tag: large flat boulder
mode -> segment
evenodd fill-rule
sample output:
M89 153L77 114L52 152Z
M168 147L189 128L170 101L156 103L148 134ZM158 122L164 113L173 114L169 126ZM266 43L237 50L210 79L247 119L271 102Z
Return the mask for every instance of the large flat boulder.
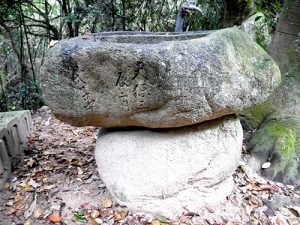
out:
M232 28L217 31L175 34L167 33L103 33L78 37L61 41L50 49L42 71L42 87L46 103L58 118L73 125L80 126L89 125L103 127L113 127L140 126L154 128L179 127L198 123L234 113L263 101L270 95L280 82L280 71L270 56L258 45L237 28Z
M128 207L134 211L145 211L162 214L173 219L186 211L198 212L206 206L214 207L224 201L226 197L233 190L233 179L232 174L238 165L241 155L243 132L239 120L234 117L226 117L188 127L165 129L145 129L135 130L129 129L103 131L99 134L96 145L96 160L101 178L117 202Z

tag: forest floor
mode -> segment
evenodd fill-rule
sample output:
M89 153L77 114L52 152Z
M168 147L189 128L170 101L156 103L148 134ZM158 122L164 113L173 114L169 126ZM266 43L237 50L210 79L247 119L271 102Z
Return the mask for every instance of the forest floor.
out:
M178 220L172 221L160 215L153 215L145 213L134 213L114 202L108 191L98 175L94 157L95 140L99 129L91 127L78 128L65 124L54 118L47 106L42 108L33 114L34 129L24 153L24 163L16 169L0 194L0 225L38 225L57 224L64 225L87 224L91 225L104 224L147 224L151 225L170 224L174 225L179 224L220 225L231 224L269 225L273 224L280 225L300 225L300 191L291 186L287 186L280 183L270 181L261 177L248 168L246 163L242 162L234 174L235 187L233 191L221 205L215 208L206 208L201 212L187 212L178 216Z

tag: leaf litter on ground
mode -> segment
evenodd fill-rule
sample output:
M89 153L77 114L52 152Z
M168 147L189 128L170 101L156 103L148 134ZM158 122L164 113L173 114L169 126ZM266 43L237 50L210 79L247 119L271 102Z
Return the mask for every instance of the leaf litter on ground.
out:
M159 214L153 215L146 213L134 213L114 202L98 175L94 157L95 142L98 129L91 127L78 128L63 123L56 119L47 107L42 107L33 114L34 128L33 132L29 139L28 145L24 150L24 161L13 173L12 178L4 186L4 190L0 194L0 202L4 202L0 207L0 220L4 225L19 224L33 225L64 224L72 225L81 224L88 224L92 225L101 224L148 224L155 225L170 224L174 225L181 224L201 224L206 225L213 224L217 225L230 224L245 224L256 225L260 224L293 225L300 225L300 192L293 187L270 181L253 172L243 161L234 174L235 187L233 191L221 205L215 208L207 208L200 212L186 212L178 216L177 220L173 221Z

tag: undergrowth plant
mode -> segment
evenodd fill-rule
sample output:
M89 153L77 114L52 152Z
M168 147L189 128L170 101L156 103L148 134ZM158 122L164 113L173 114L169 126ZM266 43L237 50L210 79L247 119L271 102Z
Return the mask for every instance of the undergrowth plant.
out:
M276 0L274 1L261 1L257 3L256 7L256 11L261 13L265 16L260 16L256 17L255 22L256 20L256 41L260 46L266 50L271 41L272 34L275 29L276 25L282 5L282 1Z

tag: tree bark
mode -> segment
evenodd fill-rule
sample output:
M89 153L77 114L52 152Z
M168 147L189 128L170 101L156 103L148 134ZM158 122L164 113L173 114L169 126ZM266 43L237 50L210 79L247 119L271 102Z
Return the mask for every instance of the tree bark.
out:
M278 23L277 23L275 32L270 45L268 49L268 53L273 57L280 67L282 69L287 66L288 62L285 56L286 52L293 41L300 38L300 0L286 0L282 9Z
M111 27L112 31L115 31L115 13L116 15L115 8L115 1L113 0L111 0L111 10L112 22Z
M272 56L279 66L282 76L282 82L276 91L266 102L251 109L248 117L260 122L260 126L256 130L249 142L252 156L249 162L250 165L267 177L284 183L293 184L300 187L300 163L298 159L300 158L300 64L300 38L299 34L300 28L300 0L285 0L272 41L267 52ZM271 166L267 169L261 170L261 165L266 162L270 162Z
M70 3L66 0L62 0L62 6L61 4L63 15L65 18L69 16L70 10L69 11L70 7L68 3ZM68 36L70 37L74 37L74 32L72 24L72 20L71 22L68 18L67 22L68 32Z

